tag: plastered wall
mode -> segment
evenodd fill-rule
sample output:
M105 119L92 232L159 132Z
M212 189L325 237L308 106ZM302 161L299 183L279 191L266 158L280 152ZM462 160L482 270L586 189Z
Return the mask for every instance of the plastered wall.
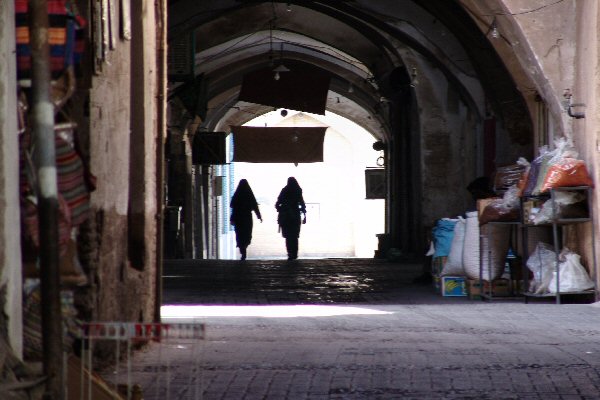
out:
M547 142L552 144L553 140L562 136L572 138L580 157L585 161L594 181L598 183L598 108L599 82L598 75L599 3L595 0L569 0L553 3L540 0L491 0L484 2L466 0L465 4L485 16L495 15L502 40L493 43L527 102L536 124L534 100L538 92L548 108L550 128L546 131L538 129L536 134L545 138L536 137L536 142ZM598 196L593 194L594 228L588 223L567 230L567 244L582 255L583 261L599 283L594 266L593 248L598 248L597 240L593 244L592 229L597 230L599 209ZM585 113L585 118L577 119L571 117L566 113L564 93L567 88L572 94L572 103L582 103L586 105L573 111ZM483 30L487 29L483 16L480 21Z
M15 355L22 355L22 320L21 303L22 299L21 290L20 231L18 189L19 185L18 176L18 159L16 85L15 47L13 2L8 2L0 7L0 76L4 77L0 81L0 293L5 296L0 302L4 304L4 309L0 311L5 313L8 319L8 338Z
M419 68L422 74L419 84L414 89L419 107L418 112L421 143L421 179L423 197L422 201L423 219L425 225L430 225L439 218L452 217L463 214L470 205L470 195L465 189L470 180L477 176L477 155L480 151L477 140L476 116L459 98L455 90L438 70L429 68L424 62Z
M156 21L152 2L143 2L132 7L132 41L118 41L117 48L111 51L101 73L93 77L90 95L90 151L92 172L97 176L98 186L92 197L93 216L88 231L88 244L92 246L90 262L95 274L95 298L92 305L94 319L117 321L151 321L153 315L155 295L156 261L156 185L156 139L158 134L156 122L157 96L156 40Z

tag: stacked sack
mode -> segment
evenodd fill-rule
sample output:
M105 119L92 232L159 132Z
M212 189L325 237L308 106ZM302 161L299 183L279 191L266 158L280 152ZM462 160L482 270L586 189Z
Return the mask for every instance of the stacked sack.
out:
M483 278L487 280L491 276L493 280L498 278L503 274L505 258L509 248L510 231L508 226L480 226L477 211L466 212L466 218L458 217L454 223L449 250L445 245L442 252L438 252L436 247L436 254L447 254L440 276L462 276L471 279L479 279L480 271L480 257L482 257ZM482 247L480 250L480 237L481 233L491 239L482 241Z

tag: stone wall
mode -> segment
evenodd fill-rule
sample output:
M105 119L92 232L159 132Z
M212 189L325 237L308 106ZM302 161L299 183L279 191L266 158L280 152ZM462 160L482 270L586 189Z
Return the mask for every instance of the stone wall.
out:
M598 110L599 80L598 75L599 3L594 0L566 0L555 4L543 1L519 0L499 0L484 2L466 0L465 5L491 20L491 15L495 15L498 28L502 39L493 42L515 82L527 101L534 123L541 122L536 117L535 101L538 94L548 108L548 129L536 129L535 143L547 143L552 145L554 139L564 136L572 138L581 158L585 161L596 183L599 176L596 166L598 162ZM583 262L599 280L593 266L591 224L582 224L568 231L566 244L582 255ZM563 95L566 89L571 90L573 103L584 103L585 107L573 111L585 112L585 118L575 119L568 115L564 106L565 99ZM593 197L593 213L598 227L598 196ZM488 29L482 16L479 22L483 30Z
M468 183L478 175L478 162L480 158L481 150L478 146L477 135L481 125L477 126L477 110L470 109L460 98L456 91L438 70L428 67L427 63L422 63L419 67L421 75L419 83L414 89L419 107L418 113L421 144L421 171L423 223L427 226L439 218L452 217L463 214L469 205L470 195L465 189Z

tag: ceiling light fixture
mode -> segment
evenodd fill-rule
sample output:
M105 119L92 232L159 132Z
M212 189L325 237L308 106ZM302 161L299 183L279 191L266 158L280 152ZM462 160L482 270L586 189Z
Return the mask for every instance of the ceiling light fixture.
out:
M280 79L280 73L283 72L289 72L290 70L286 67L283 64L283 48L284 44L282 42L281 45L280 56L279 65L273 69L274 75L274 80L276 80L276 81Z
M499 38L499 36L500 36L497 28L496 19L494 18L491 25L491 37L495 39Z
M286 11L289 12L293 11L292 10L291 7L291 3L287 3Z
M274 75L274 80L279 80L280 78L280 73L283 72L289 72L290 70L282 64L273 69Z
M411 76L411 81L410 86L413 87L417 86L419 83L418 77L417 70L414 66L412 69Z

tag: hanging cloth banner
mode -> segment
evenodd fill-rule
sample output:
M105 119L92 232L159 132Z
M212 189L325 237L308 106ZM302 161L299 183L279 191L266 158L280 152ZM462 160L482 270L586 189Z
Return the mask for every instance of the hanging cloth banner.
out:
M300 163L323 162L323 146L326 127L256 127L238 126L233 128L234 154L233 161L261 163Z
M316 67L302 63L295 63L291 62L285 62L290 71L279 73L276 80L273 68L262 69L250 72L244 75L238 100L279 108L283 108L325 115L326 106L330 80L330 74Z

